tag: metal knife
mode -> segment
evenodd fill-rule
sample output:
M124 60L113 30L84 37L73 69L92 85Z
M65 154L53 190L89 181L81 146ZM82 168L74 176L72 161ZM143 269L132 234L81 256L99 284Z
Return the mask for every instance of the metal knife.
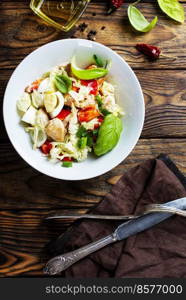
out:
M177 208L179 211L186 209L186 197L182 198L169 202L165 203L166 208L170 208L170 212L157 212L146 214L134 219L124 223L117 227L115 231L111 234L97 241L91 243L83 247L68 253L57 256L50 260L46 265L44 269L44 274L54 275L63 271L78 261L82 259L88 255L108 245L117 242L115 241L120 241L145 230L150 228L159 223L165 220L175 214ZM165 205L159 205L160 208Z

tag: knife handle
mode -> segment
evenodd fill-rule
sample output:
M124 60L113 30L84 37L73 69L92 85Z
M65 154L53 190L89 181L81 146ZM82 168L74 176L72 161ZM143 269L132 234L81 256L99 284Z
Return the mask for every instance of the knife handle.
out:
M110 235L109 235L95 242L90 243L87 245L71 252L66 253L55 257L50 260L49 261L44 269L44 273L46 274L53 275L57 274L65 270L72 265L83 258L96 251L104 247L109 244L113 243L117 241L117 237L115 233Z

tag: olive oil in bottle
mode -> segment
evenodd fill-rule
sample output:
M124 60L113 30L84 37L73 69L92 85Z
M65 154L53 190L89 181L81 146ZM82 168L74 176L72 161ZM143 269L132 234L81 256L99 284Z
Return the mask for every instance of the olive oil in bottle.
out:
M33 11L42 18L49 24L59 29L66 31L70 30L82 14L90 0L58 0L60 1L54 0L32 0L30 6Z

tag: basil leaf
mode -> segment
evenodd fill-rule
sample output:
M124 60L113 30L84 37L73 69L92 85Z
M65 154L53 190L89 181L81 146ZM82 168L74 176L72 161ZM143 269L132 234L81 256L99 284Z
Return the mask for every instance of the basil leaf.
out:
M64 94L68 93L69 89L70 91L72 87L72 82L70 78L68 76L64 75L56 75L54 81L56 87L60 92Z
M145 17L143 15L135 6L131 5L129 5L128 10L128 17L131 24L137 31L144 32L144 33L148 32L154 28L158 20L157 16L149 23Z
M184 15L184 9L182 5L176 0L158 0L158 3L162 11L166 14L171 18L178 22L183 23L185 18Z
M119 140L121 132L122 132L122 120L112 114L110 114L106 116L101 126L100 127L98 134L98 137L96 143L94 147L94 153L98 156L100 156L112 150L117 144Z

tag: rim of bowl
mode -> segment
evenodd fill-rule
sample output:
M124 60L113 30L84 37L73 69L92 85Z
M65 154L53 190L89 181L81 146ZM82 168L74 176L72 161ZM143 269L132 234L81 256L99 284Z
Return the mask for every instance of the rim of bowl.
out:
M17 66L10 77L5 90L3 101L3 118L6 131L9 139L11 143L16 151L24 161L34 169L41 173L50 177L62 180L69 181L76 181L92 179L102 175L110 171L117 166L128 157L128 156L132 151L136 145L139 140L144 125L145 113L145 104L144 97L141 86L137 77L135 73L129 65L117 52L106 46L100 43L94 41L90 41L85 39L69 38L70 39L65 39L53 41L39 47L27 55ZM124 158L120 159L117 163L113 163L110 167L105 170L101 171L98 171L97 175L95 176L81 176L77 179L68 177L64 178L60 176L54 176L50 174L50 173L39 169L30 162L28 162L26 158L24 158L18 149L18 148L14 140L9 132L9 129L6 121L5 104L7 96L7 92L11 83L12 78L15 76L15 73L20 66L31 56L36 53L40 51L40 49L45 48L50 45L58 43L68 42L72 41L81 42L95 44L109 52L117 56L117 57L121 62L121 63L125 64L128 69L131 73L138 89L140 94L140 98L142 99L141 103L142 107L141 106L142 112L141 119L139 125L138 133L136 137L136 141L132 147L130 147L127 153Z

